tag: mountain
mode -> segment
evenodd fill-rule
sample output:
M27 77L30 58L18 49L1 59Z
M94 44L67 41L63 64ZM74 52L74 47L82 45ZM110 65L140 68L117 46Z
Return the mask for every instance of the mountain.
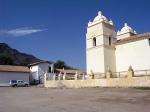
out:
M31 55L24 53L22 53L18 51L17 50L12 48L5 43L0 43L0 64L4 64L15 65L21 65L25 66L32 63L40 61L43 61Z

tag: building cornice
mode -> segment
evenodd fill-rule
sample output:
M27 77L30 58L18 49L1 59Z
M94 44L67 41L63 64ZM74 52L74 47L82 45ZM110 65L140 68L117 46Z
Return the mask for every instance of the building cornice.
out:
M103 45L94 46L96 47L87 48L86 50L88 51L94 49L101 48L102 47L115 50L115 46L111 46L102 44Z
M137 41L146 39L150 38L150 32L146 33L136 35L126 38L119 40L118 40L113 44L118 45L119 45L123 44Z
M114 30L114 26L110 24L105 22L106 21L101 21L93 23L89 26L86 27L88 28L92 27L101 23L103 26L108 27L112 29L113 28Z

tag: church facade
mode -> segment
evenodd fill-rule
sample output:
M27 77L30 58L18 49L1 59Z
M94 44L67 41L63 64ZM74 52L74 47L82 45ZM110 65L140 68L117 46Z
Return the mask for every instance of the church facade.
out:
M137 34L135 30L133 30L126 22L123 27L120 31L116 32L112 21L107 19L102 13L103 12L98 12L98 14L94 19L93 21L89 21L87 28L86 39L86 56L87 74L96 73L105 73L109 70L113 71L111 72L116 72L127 71L130 65L135 70L143 70L150 69L150 41L150 33Z

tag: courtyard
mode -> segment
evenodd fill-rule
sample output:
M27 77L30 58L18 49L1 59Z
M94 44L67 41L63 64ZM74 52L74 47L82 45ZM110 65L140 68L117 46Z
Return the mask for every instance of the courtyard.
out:
M17 88L5 87L1 87L0 90L0 112L149 112L150 108L150 90L146 90L130 88L84 88L78 89L56 88L49 88L31 87Z

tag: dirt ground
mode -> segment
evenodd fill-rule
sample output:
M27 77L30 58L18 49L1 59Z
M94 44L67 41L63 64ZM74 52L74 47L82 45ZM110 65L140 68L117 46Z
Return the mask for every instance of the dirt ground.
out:
M150 90L145 90L126 88L91 88L71 89L66 89L58 88L52 89L33 87L17 88L5 87L1 87L0 90L0 112L150 112Z

